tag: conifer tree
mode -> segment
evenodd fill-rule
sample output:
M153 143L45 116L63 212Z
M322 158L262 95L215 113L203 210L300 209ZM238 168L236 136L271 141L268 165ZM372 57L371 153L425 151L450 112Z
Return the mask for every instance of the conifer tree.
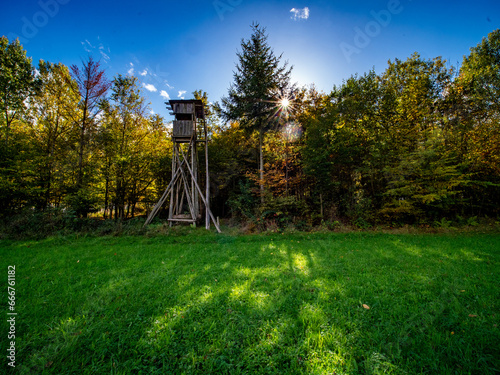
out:
M228 97L222 98L222 116L229 121L239 121L240 125L249 132L258 132L259 138L259 171L261 196L264 188L262 182L264 173L263 150L263 142L264 134L272 128L272 118L281 104L284 95L290 88L290 75L293 67L288 67L288 63L281 64L282 55L276 56L267 42L266 29L255 23L251 25L253 32L249 40L241 40L241 52L236 53L239 61L233 74L234 82L229 88Z

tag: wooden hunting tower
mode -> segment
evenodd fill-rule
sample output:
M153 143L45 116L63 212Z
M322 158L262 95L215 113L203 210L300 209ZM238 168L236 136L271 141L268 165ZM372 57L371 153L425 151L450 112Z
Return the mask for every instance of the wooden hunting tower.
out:
M221 231L210 210L209 201L208 141L204 107L202 100L169 100L167 108L173 110L170 114L175 116L172 132L173 149L172 162L172 178L167 188L161 198L154 207L147 219L145 225L149 224L159 211L170 194L170 202L168 220L172 226L172 222L182 222L195 223L202 218L203 205L205 209L205 219L206 229L210 229L210 218L214 223L216 230ZM205 170L206 174L204 191L200 188L198 161L198 143L204 143L205 159Z

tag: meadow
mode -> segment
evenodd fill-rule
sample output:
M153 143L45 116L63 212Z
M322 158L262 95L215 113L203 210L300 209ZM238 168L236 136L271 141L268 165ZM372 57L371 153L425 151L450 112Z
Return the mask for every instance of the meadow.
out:
M6 336L9 330L7 285L8 265L15 266L15 358L15 370L8 366L9 359L2 355L4 373L30 374L500 374L500 234L298 233L294 234L220 235L202 230L179 230L164 236L57 236L39 240L0 240L0 261L3 283L1 335ZM6 352L8 341L2 337L2 352Z

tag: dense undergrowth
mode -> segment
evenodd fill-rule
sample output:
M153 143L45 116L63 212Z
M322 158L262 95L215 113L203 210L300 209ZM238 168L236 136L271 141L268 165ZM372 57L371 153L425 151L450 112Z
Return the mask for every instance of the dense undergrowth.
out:
M145 218L141 217L125 220L105 220L97 217L85 218L80 218L70 211L56 210L41 212L27 210L11 216L0 218L0 239L41 239L53 236L66 236L77 235L96 236L145 235L150 236L167 234L184 233L194 226L184 225L171 227L165 220L155 219L151 225L144 227ZM500 221L496 219L471 217L467 218L458 216L450 220L443 218L438 221L409 225L397 222L375 225L363 220L335 220L319 221L315 224L305 221L280 221L273 218L258 218L237 220L233 219L221 220L225 233L238 234L271 233L325 232L380 231L390 231L396 233L441 233L462 231L463 232L495 232L500 231Z

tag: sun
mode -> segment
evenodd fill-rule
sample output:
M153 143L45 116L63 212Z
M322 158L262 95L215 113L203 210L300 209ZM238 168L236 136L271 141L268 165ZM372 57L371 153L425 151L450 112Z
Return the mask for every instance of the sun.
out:
M294 97L282 92L276 96L274 100L266 100L266 102L271 103L274 107L273 111L269 115L268 120L275 120L279 122L288 121L290 114L294 107Z
M287 98L283 98L282 100L281 98L280 105L281 107L286 110L286 108L287 110L290 104L290 100Z

